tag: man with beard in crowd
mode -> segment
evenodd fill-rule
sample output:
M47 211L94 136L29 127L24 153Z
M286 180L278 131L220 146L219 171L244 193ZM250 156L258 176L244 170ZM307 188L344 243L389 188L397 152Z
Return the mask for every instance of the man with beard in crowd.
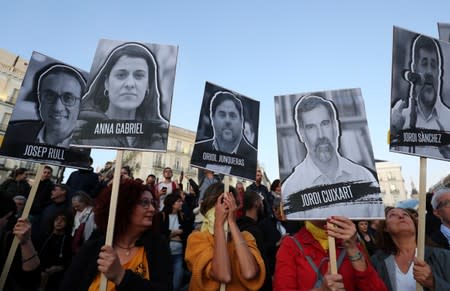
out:
M282 186L282 195L284 200L288 199L290 195L294 195L299 192L311 189L311 192L316 191L315 187L347 182L367 183L369 187L379 187L378 183L373 174L368 169L349 160L341 156L338 150L339 146L340 126L334 106L330 101L320 97L314 96L305 96L298 101L295 106L295 124L296 130L301 142L305 145L307 152L303 161L295 167L293 172L288 176ZM357 204L349 205L345 203L336 204L331 211L335 216L339 213L354 213L354 217L364 217L369 216L372 212L374 217L379 211L378 207L383 206L379 203L373 205L366 204L362 206ZM307 217L312 219L323 216L323 209L313 207L306 210L288 214L287 218Z
M399 138L399 130L405 130L425 129L429 130L448 131L448 124L450 124L450 110L442 101L441 91L442 87L443 61L439 44L435 40L419 34L413 41L411 49L411 56L410 69L403 72L405 80L410 83L409 96L406 98L402 98L395 103L391 112L391 133L393 141ZM404 149L403 151L408 152L441 158L450 158L450 148L444 145L439 147L430 145L419 146L415 145ZM403 146L397 150L402 150Z

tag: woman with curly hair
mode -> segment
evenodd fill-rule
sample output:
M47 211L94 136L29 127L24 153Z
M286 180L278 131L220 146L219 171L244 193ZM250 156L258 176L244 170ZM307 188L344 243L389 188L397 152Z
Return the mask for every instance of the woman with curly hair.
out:
M99 290L100 274L104 274L108 280L108 290L172 290L172 282L169 247L165 238L161 235L152 232L152 224L155 211L153 196L143 185L131 179L122 182L119 188L113 242L112 246L104 245L105 238L87 241L73 259L59 290ZM106 233L112 187L108 187L102 191L97 200L97 204L94 210L94 216L96 224L100 232Z

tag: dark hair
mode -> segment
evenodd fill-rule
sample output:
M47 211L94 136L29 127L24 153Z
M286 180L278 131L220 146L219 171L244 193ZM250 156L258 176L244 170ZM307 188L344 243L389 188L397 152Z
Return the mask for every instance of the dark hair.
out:
M297 111L293 113L295 114L293 115L297 117L298 126L303 128L304 124L301 116L303 113L308 112L316 108L321 105L324 106L332 120L337 120L336 112L335 111L331 102L317 96L308 96L300 99L299 100L294 108Z
M416 219L418 216L418 211L412 208L405 208L405 210L409 213L412 218L413 216L413 219Z
M27 172L29 170L25 168L18 168L12 171L14 172L11 173L11 177L15 179L18 175L21 175Z
M368 228L370 224L368 220L356 220L358 221L354 221L354 223L356 227L357 232L361 235L363 234L360 232L360 231L358 226L360 222L367 222L368 224Z
M153 174L149 174L147 177L147 179L150 177L154 177L152 178L156 179L156 176Z
M4 191L0 191L0 218L1 218L6 215L10 212L12 212L13 215L11 216L12 218L17 211L17 209L16 205L14 201L10 196L6 195Z
M121 170L125 170L126 171L128 176L132 177L131 173L131 169L130 166L126 165L127 166L123 166L121 169Z
M261 198L258 193L252 190L246 190L243 197L243 210L244 212L253 208L256 201L261 200Z
M53 215L51 220L49 221L50 225L50 228L53 232L54 227L54 223L57 218L60 217L64 217L66 222L66 225L64 231L67 234L71 232L72 231L73 221L74 218L73 215L68 212L69 211L60 210Z
M216 203L219 196L223 193L224 193L224 184L220 182L216 182L218 183L211 184L205 191L205 193L203 201L200 206L200 212L202 215L206 215L207 211L214 207ZM229 190L233 195L236 200L237 194L235 188L231 186L229 186Z
M164 206L162 212L163 212L167 215L166 216L172 213L172 208L175 203L180 199L182 199L182 198L179 192L180 192L179 189L175 189L172 193L166 196L164 200Z
M418 35L414 43L413 49L414 51L414 62L417 64L419 61L419 53L421 49L425 50L429 52L434 52L438 55L439 55L438 48L439 50L439 45L432 39L426 36L422 35Z
M211 101L211 116L214 116L216 112L217 107L221 104L226 101L231 101L235 106L238 112L241 119L242 120L243 120L242 105L241 101L233 94L229 92L217 92L214 96Z
M72 199L76 199L80 202L86 205L90 206L94 206L95 204L93 199L85 192L80 190L81 191L76 191Z
M376 241L377 247L387 253L393 254L397 254L398 249L389 233L385 231L386 225L386 220L380 220L380 224L379 222L376 233ZM403 211L410 217L414 224L415 228L416 236L416 241L417 239L417 233L418 225L416 219L405 209L393 207L386 207L385 210L385 216L387 217L388 213L393 209L400 209Z
M26 98L27 101L35 102L36 108L39 109L38 103L40 102L38 98L39 90L39 86L49 75L58 74L65 74L70 76L76 79L80 85L81 91L80 99L86 88L86 81L82 73L76 69L72 67L59 63L52 63L39 70L34 76L33 83L33 87L30 93Z
M65 184L55 184L53 187L53 189L57 188L57 187L61 189L64 192L66 193L64 194L68 194L69 192L69 187Z
M105 89L105 81L109 76L113 67L122 56L126 56L136 58L141 58L146 61L148 68L148 94L146 94L143 101L136 110L136 119L141 120L151 120L164 119L160 113L160 96L158 80L157 63L151 51L146 47L141 44L129 42L115 47L108 56L93 80L88 92L83 100L82 109L83 111L85 103L87 107L94 107L97 111L105 112L109 106L109 97L104 95Z
M270 189L271 191L275 191L275 190L281 183L280 179L275 179L272 183Z
M143 185L131 179L121 181L119 188L114 230L114 237L125 233L129 226L134 207L140 202L141 194L145 191L147 191ZM96 205L94 209L94 220L100 232L105 234L107 228L110 204L112 185L102 190L96 201Z
M49 166L45 165L47 166L44 166L44 169L50 170L51 173L53 173L53 169Z

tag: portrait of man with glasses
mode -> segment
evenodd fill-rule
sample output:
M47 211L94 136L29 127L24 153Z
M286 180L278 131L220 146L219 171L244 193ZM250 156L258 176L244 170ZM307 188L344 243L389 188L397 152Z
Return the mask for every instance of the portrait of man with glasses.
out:
M0 156L10 157L57 165L61 165L86 169L90 167L89 157L91 149L82 149L71 147L74 130L80 110L82 97L85 92L88 73L84 72L62 62L34 51L29 62L19 90L15 89L8 98L15 105L11 115L4 123L8 125L0 149Z
M7 136L6 142L13 143L24 142L28 143L32 142L36 144L44 144L68 148L80 109L81 98L86 86L86 82L84 76L78 71L72 67L61 64L53 64L46 66L35 75L32 93L35 97L35 103L37 114L39 119L27 119L15 120L10 123L8 130L17 133L24 133L11 136Z

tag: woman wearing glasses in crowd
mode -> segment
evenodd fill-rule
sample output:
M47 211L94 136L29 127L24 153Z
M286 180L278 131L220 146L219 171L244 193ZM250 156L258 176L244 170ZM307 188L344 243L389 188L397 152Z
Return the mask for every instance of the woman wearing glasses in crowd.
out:
M154 202L152 194L145 189L143 185L133 180L129 179L123 181L119 187L113 245L109 246L104 245L104 239L99 239L86 242L74 258L71 265L67 271L60 290L99 290L100 280L100 275L104 274L108 280L108 290L172 290L172 282L169 246L166 239L161 235L152 232L152 223L155 212ZM111 193L112 188L108 187L99 195L94 212L95 221L100 232L106 233Z
M385 211L386 215L386 220L380 222L377 233L377 245L380 250L372 258L373 265L376 270L385 283L389 291L401 291L416 290L416 282L423 286L425 290L450 290L450 252L437 248L425 247L425 253L424 260L416 258L417 238L417 222L406 209L388 207Z

